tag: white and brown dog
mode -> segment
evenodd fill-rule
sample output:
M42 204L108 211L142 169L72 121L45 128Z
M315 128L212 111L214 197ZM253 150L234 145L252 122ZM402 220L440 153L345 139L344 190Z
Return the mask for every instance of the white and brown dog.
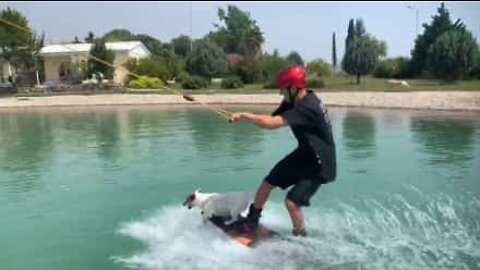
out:
M221 193L223 194L215 193L204 193L200 192L200 189L196 189L193 193L189 194L184 201L183 206L187 206L189 210L193 207L200 208L204 221L213 217L231 218L224 223L228 225L238 220L241 213L245 211L249 204L250 198L253 192L251 191L235 192Z
M403 86L407 88L410 88L410 86L408 82L404 80L398 80L392 79L387 81L387 82L389 85L398 86Z

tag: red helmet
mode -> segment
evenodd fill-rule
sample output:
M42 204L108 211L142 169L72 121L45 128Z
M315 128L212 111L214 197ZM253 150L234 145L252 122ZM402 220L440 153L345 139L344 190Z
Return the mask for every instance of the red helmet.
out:
M306 73L303 67L296 65L298 66L290 66L284 69L279 72L276 78L276 83L278 87L283 88L287 88L294 87L298 89L305 88L306 86Z

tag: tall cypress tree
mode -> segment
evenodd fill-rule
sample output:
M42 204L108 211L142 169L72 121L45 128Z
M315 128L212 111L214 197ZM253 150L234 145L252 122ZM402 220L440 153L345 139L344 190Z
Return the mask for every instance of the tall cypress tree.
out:
M332 61L333 67L334 71L333 69L333 73L334 75L336 70L337 64L337 60L336 49L336 45L335 32L333 33L332 48Z
M350 61L351 63L351 54L352 50L351 46L355 37L355 33L354 20L350 19L348 27L347 35L345 43L345 50L344 57L343 57L341 65L343 70L347 71L349 66L351 66Z

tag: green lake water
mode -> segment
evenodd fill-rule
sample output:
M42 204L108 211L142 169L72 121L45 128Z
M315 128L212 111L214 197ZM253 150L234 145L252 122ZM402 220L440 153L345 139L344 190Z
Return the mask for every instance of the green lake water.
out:
M294 149L296 142L289 128L264 130L245 122L231 124L210 111L198 107L166 106L140 107L57 108L45 109L0 110L0 269L195 269L480 269L480 114L362 109L329 108L337 147L338 177L335 182L322 186L312 200L312 206L305 209L308 238L289 237L289 241L266 241L255 249L248 249L230 240L214 228L201 222L199 211L180 206L186 195L198 187L207 192L221 192L254 189L277 161ZM290 219L283 205L285 191L275 190L265 208L261 222L287 236L291 231ZM229 107L229 109L270 113L274 106Z

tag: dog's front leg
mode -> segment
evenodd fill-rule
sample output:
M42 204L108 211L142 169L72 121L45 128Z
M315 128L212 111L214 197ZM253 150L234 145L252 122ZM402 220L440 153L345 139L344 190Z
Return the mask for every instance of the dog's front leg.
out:
M207 223L207 221L212 217L212 213L209 209L205 209L201 212L202 214L202 218L203 224Z
M229 225L230 225L238 220L239 214L240 213L232 213L231 211L230 216L231 216L230 220L224 222L224 224Z

